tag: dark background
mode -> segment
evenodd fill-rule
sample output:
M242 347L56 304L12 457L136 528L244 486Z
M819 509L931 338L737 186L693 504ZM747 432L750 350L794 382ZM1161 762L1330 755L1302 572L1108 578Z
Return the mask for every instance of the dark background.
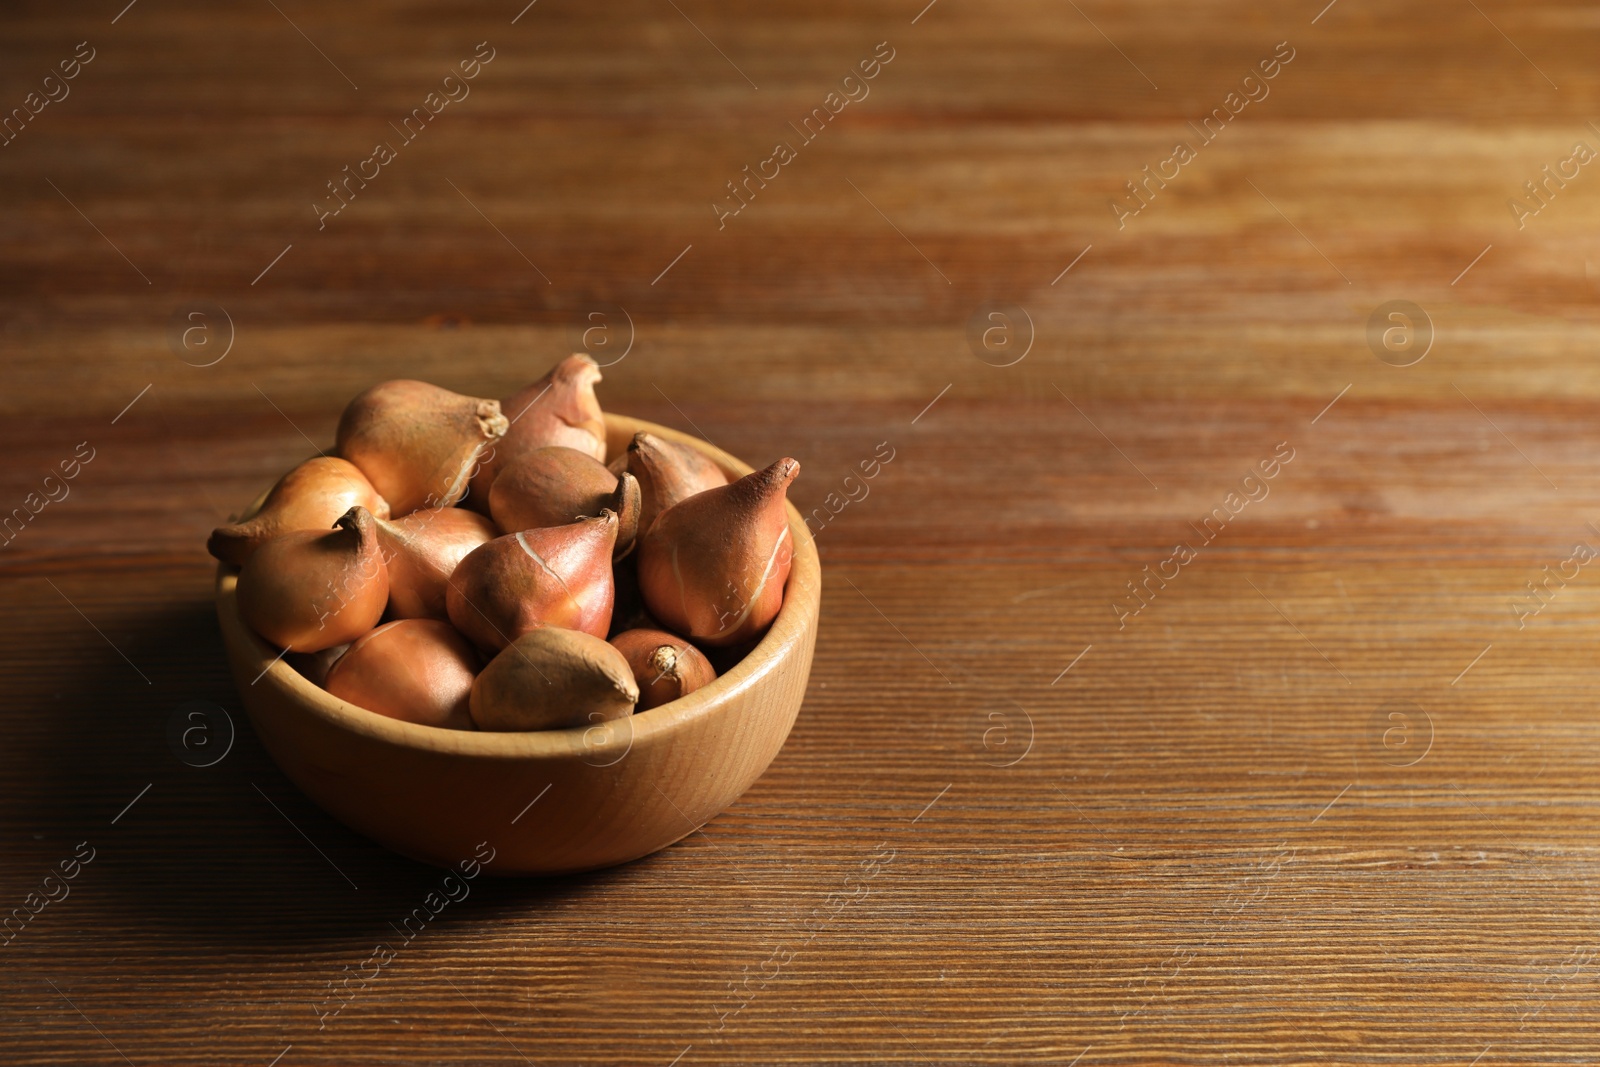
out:
M0 915L20 906L86 841L95 858L0 951L0 1061L35 1064L765 1063L1550 1062L1599 1056L1594 574L1596 334L1600 178L1589 165L1530 201L1523 185L1600 139L1592 6L1498 0L1237 4L1078 1L739 5L698 0L437 4L11 3L0 20L0 109L10 112L86 40L95 57L0 150L0 513L24 506L83 441L94 458L0 553ZM503 397L582 344L593 313L605 317L603 405L702 435L755 465L797 456L796 504L838 511L819 532L826 591L812 685L788 746L748 795L677 846L615 871L543 882L478 882L319 1030L328 995L441 879L341 828L298 793L266 758L239 707L213 620L206 532L331 436L343 402L377 379L417 376L474 395ZM495 59L320 232L313 205L485 40ZM810 144L791 130L883 42L895 56ZM1185 125L1219 107L1283 41L1294 55L1209 145ZM1120 229L1111 202L1182 139L1197 154ZM209 768L167 733L195 700L238 738ZM797 154L722 230L712 205L781 139ZM1115 604L1182 541L1199 549L1123 628ZM847 507L845 477L885 441L896 457ZM1256 495L1246 506L1240 481L1284 442L1294 455ZM1191 527L1236 491L1239 513L1209 545Z

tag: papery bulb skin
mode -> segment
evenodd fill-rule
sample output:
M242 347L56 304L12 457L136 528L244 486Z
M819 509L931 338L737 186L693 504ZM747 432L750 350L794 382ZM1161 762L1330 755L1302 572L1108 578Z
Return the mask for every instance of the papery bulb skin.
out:
M395 518L422 508L446 507L457 503L467 491L469 480L489 446L504 435L509 424L498 401L465 396L424 382L402 379L378 383L352 400L341 416L336 439L338 453L361 469L379 493L387 499Z
M227 564L242 565L261 544L289 532L299 530L325 531L351 507L360 505L379 518L388 518L391 508L356 465L337 457L318 457L304 462L287 473L269 492L256 514L247 520L218 527L212 533L206 546L211 555Z
M500 403L510 425L502 439L487 453L471 481L472 497L484 503L499 472L534 450L554 445L575 449L603 463L606 458L606 433L603 415L593 388L603 378L593 358L577 353L560 361L543 377Z
M728 484L728 477L717 464L698 450L642 431L635 435L626 453L628 470L640 483L642 511L640 519L640 532L649 528L661 512L693 495Z
M329 671L323 688L338 698L384 716L428 726L464 730L476 729L470 713L470 693L481 662L471 643L448 623L434 619L411 618L383 624L359 638Z
M496 538L467 554L452 575L445 595L449 620L481 649L493 654L528 631L547 626L579 630L602 638L607 634L614 603L614 589L611 562L618 525L616 513L606 510L599 517L585 518L563 526L526 530Z
M479 675L471 691L471 715L481 730L522 731L586 726L631 715L640 694L631 669L620 651L591 634L550 626L521 635L489 663Z
M388 616L393 619L427 618L447 620L446 593L449 580L463 557L500 534L492 521L467 509L451 507L419 510L393 520L378 520L377 533L389 578Z
M663 705L702 688L716 678L716 672L703 654L685 639L658 629L635 629L616 634L608 642L623 654L633 672L640 694L636 710L640 712Z
M263 545L249 558L238 577L237 596L240 615L262 638L292 652L315 652L355 640L378 623L388 598L389 584L377 539L376 520L364 507L351 507L329 532L293 531Z
M797 460L786 458L730 484L696 494L666 509L640 537L638 569L641 592L647 609L669 629L709 647L728 647L763 633L780 610L794 550L786 509L786 489L800 471Z

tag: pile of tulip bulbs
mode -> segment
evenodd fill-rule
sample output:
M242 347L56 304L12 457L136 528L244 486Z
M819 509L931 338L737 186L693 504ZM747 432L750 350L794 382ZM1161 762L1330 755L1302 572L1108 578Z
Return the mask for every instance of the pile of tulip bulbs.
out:
M379 714L436 728L520 731L585 726L661 706L706 685L750 650L779 613L794 551L784 504L800 464L787 457L734 482L700 450L646 433L637 434L622 454L608 457L604 420L593 388L602 375L592 359L575 354L505 401L467 397L419 380L378 383L351 401L338 424L335 455L310 459L284 475L251 518L215 529L207 545L213 557L238 567L238 612L257 635L286 652L296 668L337 697Z

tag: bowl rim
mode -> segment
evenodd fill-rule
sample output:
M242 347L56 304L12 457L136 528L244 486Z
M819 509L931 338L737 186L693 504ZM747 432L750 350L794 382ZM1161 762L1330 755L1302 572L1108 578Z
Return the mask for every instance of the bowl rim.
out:
M602 768L614 752L618 761L635 745L740 705L739 696L759 684L813 635L819 612L821 590L819 558L808 527L792 502L786 502L794 558L778 615L763 637L735 666L692 694L616 721L554 730L512 732L455 730L396 720L337 698L301 674L275 649L246 625L238 611L235 589L239 567L219 562L214 593L225 644L242 648L254 681L235 680L242 686L265 685L327 725L402 748L425 752L508 759L581 757ZM646 432L702 451L732 477L742 477L754 469L703 439L640 419L607 412L605 416L608 448L613 440L630 440L636 432ZM265 492L244 512L247 518L265 498Z

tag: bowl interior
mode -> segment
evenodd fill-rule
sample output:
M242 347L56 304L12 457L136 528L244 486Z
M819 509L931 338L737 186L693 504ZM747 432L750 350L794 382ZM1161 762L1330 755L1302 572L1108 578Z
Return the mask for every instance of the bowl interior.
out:
M336 698L283 661L282 655L248 628L238 614L235 590L238 568L219 564L217 584L218 603L227 636L248 642L258 684L270 685L331 724L402 747L503 759L592 757L609 743L632 744L648 735L669 730L725 706L773 670L785 650L804 640L808 625L816 617L820 590L820 566L808 529L791 503L787 508L794 553L783 605L768 632L742 660L708 685L687 696L629 717L626 737L597 743L592 727L522 732L461 731L421 725L383 716ZM698 438L642 420L606 414L608 455L624 450L636 432L646 432L693 447L710 457L732 478L750 473L750 466ZM246 518L258 508L265 493L246 511Z

